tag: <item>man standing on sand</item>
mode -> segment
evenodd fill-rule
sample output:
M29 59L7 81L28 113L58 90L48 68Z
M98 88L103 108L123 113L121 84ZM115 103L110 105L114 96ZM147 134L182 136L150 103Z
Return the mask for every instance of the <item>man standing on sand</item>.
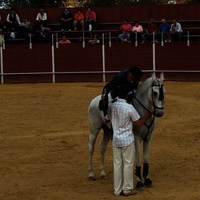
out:
M116 101L109 107L108 112L108 118L111 122L113 130L113 138L112 142L113 146L113 151L114 183L114 195L118 196L121 195L128 196L137 194L134 190L133 175L133 167L135 156L134 134L133 133L133 124L136 126L140 126L144 124L146 120L150 118L151 114L148 112L141 118L136 110L132 105L127 102L129 90L129 84L122 84L117 90L117 95L118 97Z

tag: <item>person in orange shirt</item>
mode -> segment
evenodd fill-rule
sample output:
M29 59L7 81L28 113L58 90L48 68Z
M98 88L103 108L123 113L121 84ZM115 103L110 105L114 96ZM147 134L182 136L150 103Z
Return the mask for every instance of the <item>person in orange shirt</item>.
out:
M67 38L64 34L62 38L59 42L59 44L63 45L64 44L71 44L71 41L68 39Z
M84 19L85 19L84 15L79 8L76 13L74 15L74 30L77 30L77 27L79 24L82 28L83 31L84 27Z

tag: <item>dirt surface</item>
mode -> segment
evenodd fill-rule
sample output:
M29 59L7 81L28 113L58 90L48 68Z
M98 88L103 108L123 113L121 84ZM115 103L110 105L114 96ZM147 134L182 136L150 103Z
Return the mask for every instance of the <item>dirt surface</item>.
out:
M165 82L166 94L165 114L163 118L158 119L156 128L151 146L150 159L150 175L153 181L153 187L140 192L135 197L113 197L112 159L112 153L111 142L108 147L106 154L106 167L109 177L107 180L87 181L87 150L88 134L87 109L91 98L101 93L102 83L76 83L54 84L40 84L0 85L0 100L1 110L0 119L1 123L0 130L0 200L83 200L96 199L100 200L125 198L139 200L200 200L200 194L200 91L200 83ZM96 145L94 160L94 166L97 177L99 176L99 145L102 137L100 132Z

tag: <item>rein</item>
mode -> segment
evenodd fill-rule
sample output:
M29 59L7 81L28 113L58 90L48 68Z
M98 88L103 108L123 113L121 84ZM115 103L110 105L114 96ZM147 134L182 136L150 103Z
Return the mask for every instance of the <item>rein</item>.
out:
M151 128L155 120L155 116L154 116L153 112L152 112L142 104L136 96L134 97L141 106L147 111L152 114L153 114L153 116L150 120L149 118L150 122L150 124L147 124L145 121L144 125L147 129L147 133L143 140L146 141L149 134Z
M141 106L147 111L151 114L153 114L153 116L150 120L150 124L144 123L144 124L147 129L147 133L144 139L143 138L144 142L147 138L149 134L151 128L155 120L155 116L154 113L155 109L163 110L164 108L163 106L161 107L156 106L154 101L153 92L153 87L155 86L159 87L159 99L160 101L164 101L164 98L163 85L159 85L156 84L152 85L152 96L153 108L154 108L153 112L151 111L147 108L146 107L135 95L134 97Z

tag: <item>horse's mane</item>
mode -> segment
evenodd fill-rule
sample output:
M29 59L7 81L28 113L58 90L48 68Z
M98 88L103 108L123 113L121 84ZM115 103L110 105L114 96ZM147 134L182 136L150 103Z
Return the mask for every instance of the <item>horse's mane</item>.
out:
M160 78L154 77L150 77L148 78L142 82L139 86L137 90L142 90L140 89L145 90L145 87L147 90L148 87L153 85L154 84L160 84Z
M150 77L148 78L141 83L138 88L136 92L136 93L140 93L142 91L146 91L149 87L150 86L152 85L153 79L154 78Z

